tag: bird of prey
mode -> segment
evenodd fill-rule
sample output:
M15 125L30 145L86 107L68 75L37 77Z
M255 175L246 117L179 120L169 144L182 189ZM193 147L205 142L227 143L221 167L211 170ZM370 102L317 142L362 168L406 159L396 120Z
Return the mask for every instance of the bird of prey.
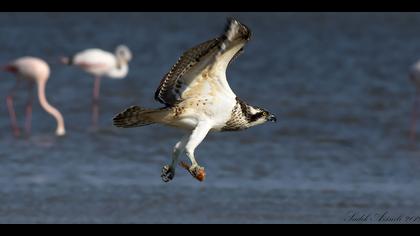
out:
M163 167L161 176L163 181L167 182L173 179L179 156L184 152L191 162L191 166L181 161L180 164L189 171L191 175L201 182L205 177L204 168L197 163L194 153L195 149L203 140L210 131L237 131L246 129L269 121L276 122L276 117L264 109L250 105L236 96L228 84L226 76L226 70L231 61L242 52L245 45L250 39L251 33L249 28L233 18L229 18L224 33L220 36L200 44L186 51L168 73L163 77L155 94L155 99L166 106L156 109L148 109L137 106L133 106L116 115L113 120L115 126L123 128L139 127L156 123L187 130L187 134L174 146L171 164Z

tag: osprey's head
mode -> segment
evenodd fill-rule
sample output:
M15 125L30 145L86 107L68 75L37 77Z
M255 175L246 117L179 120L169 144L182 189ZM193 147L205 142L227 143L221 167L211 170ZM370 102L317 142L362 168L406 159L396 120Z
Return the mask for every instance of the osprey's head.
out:
M257 125L262 124L268 121L275 122L277 121L276 116L273 114L272 114L266 110L258 107L253 106L249 106L247 117L250 126L253 126Z

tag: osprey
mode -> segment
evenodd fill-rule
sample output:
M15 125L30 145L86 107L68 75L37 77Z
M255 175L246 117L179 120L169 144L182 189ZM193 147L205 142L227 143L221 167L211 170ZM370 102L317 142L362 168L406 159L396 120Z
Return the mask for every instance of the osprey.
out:
M248 104L236 96L228 84L226 76L226 70L231 61L241 53L246 43L250 40L251 32L248 27L234 19L230 18L224 33L220 36L200 44L186 51L172 68L164 77L155 93L155 99L165 105L162 109L147 109L137 106L133 106L115 116L113 120L115 126L125 128L138 127L158 123L186 130L188 134L181 139L174 147L172 157L172 163L163 167L161 176L163 181L167 182L173 179L180 154L184 152L191 162L191 166L181 161L180 164L189 171L191 175L200 181L204 181L205 175L204 168L198 165L194 153L195 149L203 140L210 131L238 131L270 121L276 122L276 117L264 109Z

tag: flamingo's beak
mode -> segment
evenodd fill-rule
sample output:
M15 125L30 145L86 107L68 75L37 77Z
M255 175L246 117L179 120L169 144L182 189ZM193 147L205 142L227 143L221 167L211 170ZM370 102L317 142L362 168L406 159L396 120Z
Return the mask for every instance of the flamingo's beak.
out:
M7 66L2 66L0 69L1 70L6 72L15 73L17 72L17 68L15 66L11 65L5 65Z
M70 58L66 57L60 57L59 61L60 61L61 64L67 65L71 64L71 62Z

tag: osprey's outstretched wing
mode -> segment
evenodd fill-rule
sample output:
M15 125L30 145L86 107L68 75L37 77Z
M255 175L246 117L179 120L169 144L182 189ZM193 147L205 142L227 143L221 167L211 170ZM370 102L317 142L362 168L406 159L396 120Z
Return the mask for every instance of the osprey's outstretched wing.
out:
M242 24L236 20L231 18L228 22L225 32L221 36L205 42L186 51L168 73L164 77L155 93L155 99L168 106L172 106L183 99L183 94L197 78L201 78L202 71L208 70L213 73L223 73L223 76L215 76L220 79L225 81L220 81L223 86L229 86L225 78L226 68L235 57L241 53L246 42L250 39L251 33L248 27Z

